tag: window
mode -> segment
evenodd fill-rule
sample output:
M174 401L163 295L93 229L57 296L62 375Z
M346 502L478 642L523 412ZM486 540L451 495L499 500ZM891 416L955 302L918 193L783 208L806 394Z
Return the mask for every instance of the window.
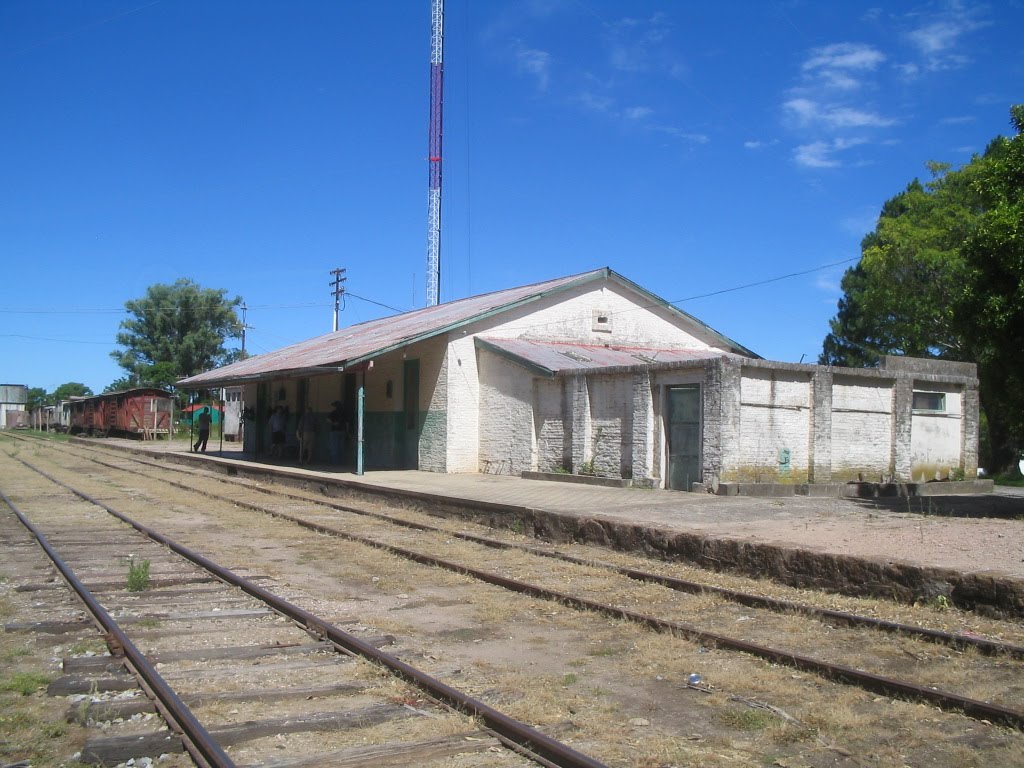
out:
M593 310L592 321L592 331L597 332L605 332L610 333L612 330L611 315L609 312L601 310Z
M945 412L945 393L937 392L913 391L913 399L912 408L916 411Z

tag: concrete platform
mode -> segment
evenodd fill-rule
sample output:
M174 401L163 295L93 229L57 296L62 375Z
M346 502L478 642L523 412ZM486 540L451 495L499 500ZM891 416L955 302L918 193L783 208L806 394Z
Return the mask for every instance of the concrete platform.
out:
M962 607L1006 615L1024 615L1024 493L1007 492L902 498L834 498L807 496L765 497L731 496L557 482L489 474L447 475L416 471L376 471L358 475L324 466L300 467L247 456L235 445L225 444L224 450L193 455L184 441L154 442L108 439L102 444L135 452L163 455L167 460L201 463L229 474L268 477L285 484L314 485L330 496L380 498L474 519L497 527L510 528L556 541L588 542L804 586L914 601L929 601L941 596Z

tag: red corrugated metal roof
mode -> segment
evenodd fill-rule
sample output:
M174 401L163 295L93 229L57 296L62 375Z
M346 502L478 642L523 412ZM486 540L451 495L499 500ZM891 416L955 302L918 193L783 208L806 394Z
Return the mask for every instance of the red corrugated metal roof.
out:
M607 276L609 270L602 269L580 274L481 295L358 324L181 380L178 386L194 389L220 385L230 381L265 378L270 374L308 371L315 374L316 369L354 365L392 349L425 339L471 321L567 287Z
M478 337L477 341L484 347L503 355L522 362L549 375L572 371L590 371L601 369L715 359L728 354L714 349L675 349L656 347L639 347L615 345L601 345L537 340Z
M661 306L704 329L725 346L743 355L758 356L681 311L607 268L597 270L467 298L358 324L181 380L177 384L184 389L200 389L279 376L323 373L353 367L382 354L454 329L466 324L561 291L596 280L612 279L650 298L653 305Z

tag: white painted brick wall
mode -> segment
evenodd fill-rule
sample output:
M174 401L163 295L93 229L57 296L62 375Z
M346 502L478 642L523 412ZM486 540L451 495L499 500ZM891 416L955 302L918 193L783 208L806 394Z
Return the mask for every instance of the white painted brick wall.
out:
M443 339L432 339L424 345L417 345L423 351L420 360L420 390L421 408L427 411L420 440L418 458L419 468L426 471L447 472L448 418L447 414L448 402L448 367L447 346Z
M833 408L831 436L832 450L832 480L839 481L855 479L862 473L869 480L877 480L892 473L892 421L893 385L891 381L877 381L836 375L833 382L832 401Z
M534 396L535 428L537 432L537 454L535 470L544 471L555 471L566 469L567 441L567 425L564 418L563 408L564 396L562 379L548 379L539 377L534 380Z
M740 455L737 470L739 477L767 482L783 481L804 482L807 478L811 407L811 386L808 376L803 373L746 368L740 379ZM790 451L790 469L788 475L781 473L780 453L784 448Z
M479 467L469 471L482 471L503 474L517 474L534 468L533 451L533 379L525 369L482 349L479 359L480 384L479 391L480 430L479 451Z
M585 461L593 461L595 474L607 477L632 476L631 466L633 443L632 423L633 409L633 384L631 375L613 376L589 376L591 436Z
M951 471L961 467L961 442L963 403L961 393L954 388L928 383L914 388L932 392L945 392L945 409L944 413L913 412L911 430L911 481L924 482L936 479L947 479Z
M740 384L740 442L739 477L764 482L803 482L807 479L812 388L808 376L802 373L746 368L743 372ZM781 472L780 453L784 448L790 451L790 469L788 475Z
M448 429L447 472L478 472L480 465L479 445L480 425L480 388L477 351L471 334L454 333L448 336L448 348L447 385L448 389L447 416Z

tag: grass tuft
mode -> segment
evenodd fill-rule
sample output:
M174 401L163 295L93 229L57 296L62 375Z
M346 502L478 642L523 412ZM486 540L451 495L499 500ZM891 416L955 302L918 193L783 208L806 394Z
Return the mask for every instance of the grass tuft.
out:
M150 582L150 561L147 559L137 563L133 558L129 562L129 568L127 578L127 591L136 592L144 591L149 588Z
M22 697L30 695L48 684L49 680L45 675L34 673L16 673L8 678L0 680L0 691L19 693Z

